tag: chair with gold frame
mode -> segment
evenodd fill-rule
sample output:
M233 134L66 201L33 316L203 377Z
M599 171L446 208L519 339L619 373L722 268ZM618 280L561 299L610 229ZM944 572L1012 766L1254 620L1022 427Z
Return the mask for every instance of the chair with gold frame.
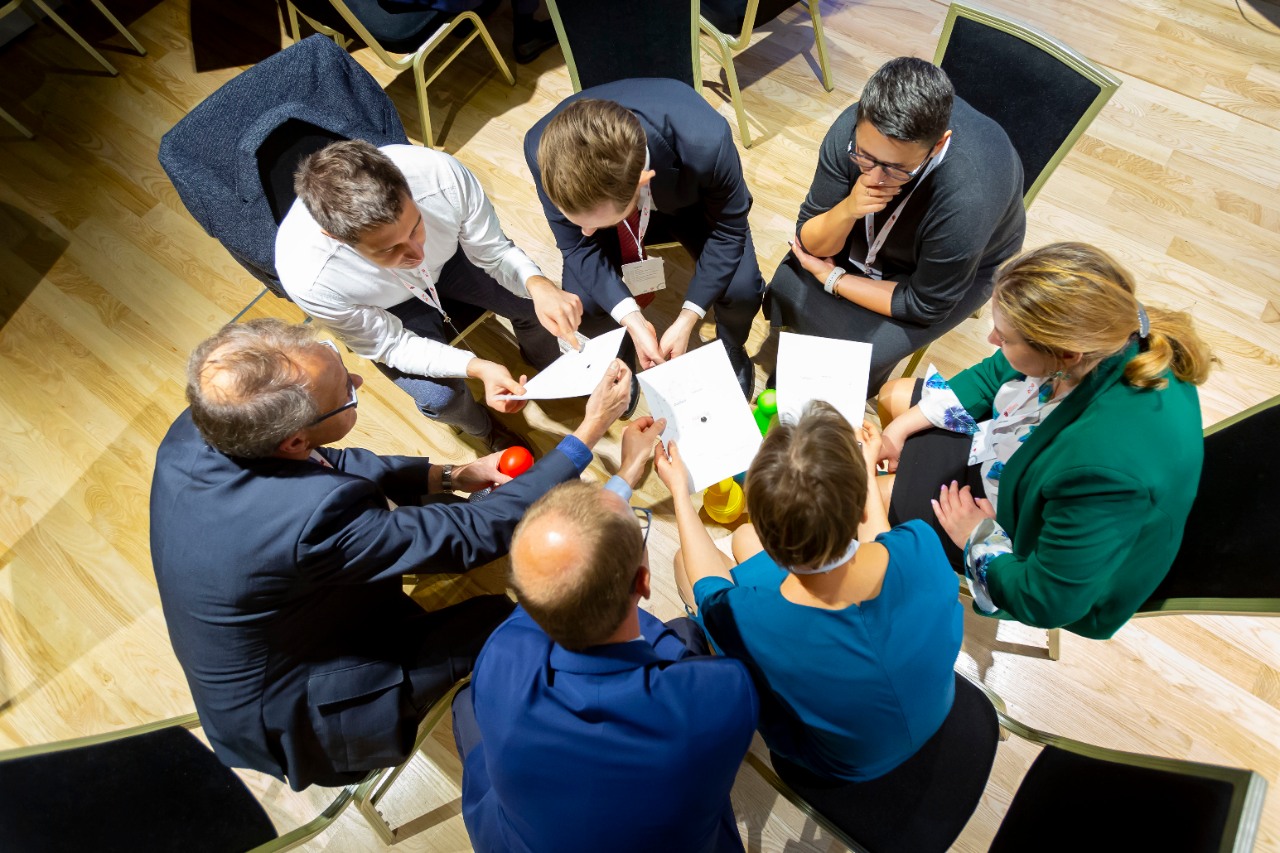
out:
M822 25L819 0L701 0L700 29L714 44L715 50L705 40L701 46L713 56L725 71L732 103L736 114L743 147L750 148L752 142L733 58L734 54L746 49L750 45L754 29L775 19L786 9L799 3L805 6L813 22L815 44L824 90L831 92L834 85L829 65L827 46Z
M345 49L351 44L353 36L361 41L387 66L398 71L412 67L417 94L422 145L435 148L426 89L473 40L480 37L498 69L508 84L514 85L514 76L499 52L482 20L475 12L467 11L455 14L425 9L390 10L371 0L288 0L287 7L291 35L296 42L301 38L300 19L305 21L315 30L334 39L337 44ZM474 27L435 68L428 77L425 65L427 59L457 28L468 22Z

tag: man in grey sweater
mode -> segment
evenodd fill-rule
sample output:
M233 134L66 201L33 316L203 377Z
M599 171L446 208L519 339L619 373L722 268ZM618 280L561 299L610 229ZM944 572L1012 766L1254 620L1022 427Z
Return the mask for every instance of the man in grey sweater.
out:
M1025 233L1022 163L1001 127L956 97L945 71L923 60L903 56L888 62L869 79L860 100L842 113L823 139L815 177L800 210L792 253L781 264L770 283L765 304L772 324L805 334L868 342L873 346L869 392L878 391L896 362L955 327L989 298L995 268L1020 251Z

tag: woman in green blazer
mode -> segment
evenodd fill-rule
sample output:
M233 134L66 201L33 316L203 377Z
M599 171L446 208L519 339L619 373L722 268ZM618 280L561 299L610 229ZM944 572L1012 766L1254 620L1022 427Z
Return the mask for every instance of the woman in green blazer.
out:
M1156 588L1173 562L1199 480L1204 451L1196 386L1205 380L1212 357L1185 314L1145 308L1136 300L1132 278L1104 252L1084 244L1060 243L1035 250L1011 261L998 273L992 299L993 329L989 339L1000 351L946 382L931 368L925 381L897 380L881 390L882 417L888 418L880 454L897 477L883 478L893 524L918 516L935 525L968 579L979 611L1041 627L1059 627L1099 640L1114 635Z

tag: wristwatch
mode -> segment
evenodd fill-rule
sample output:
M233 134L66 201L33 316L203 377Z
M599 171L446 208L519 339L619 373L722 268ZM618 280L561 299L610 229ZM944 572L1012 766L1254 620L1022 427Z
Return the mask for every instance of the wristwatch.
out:
M840 278L848 272L843 268L835 265L827 277L824 284L824 290L828 293L840 299L839 295L836 290L836 286Z
M441 466L441 490L447 492L452 492L454 489L452 476L454 465L450 464L445 464Z

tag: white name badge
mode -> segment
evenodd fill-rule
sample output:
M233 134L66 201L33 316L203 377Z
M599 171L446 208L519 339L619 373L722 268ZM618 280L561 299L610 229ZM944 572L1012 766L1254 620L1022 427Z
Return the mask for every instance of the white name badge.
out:
M659 257L652 257L647 259L629 263L622 265L622 277L633 297L657 291L665 288L664 265L663 259Z

